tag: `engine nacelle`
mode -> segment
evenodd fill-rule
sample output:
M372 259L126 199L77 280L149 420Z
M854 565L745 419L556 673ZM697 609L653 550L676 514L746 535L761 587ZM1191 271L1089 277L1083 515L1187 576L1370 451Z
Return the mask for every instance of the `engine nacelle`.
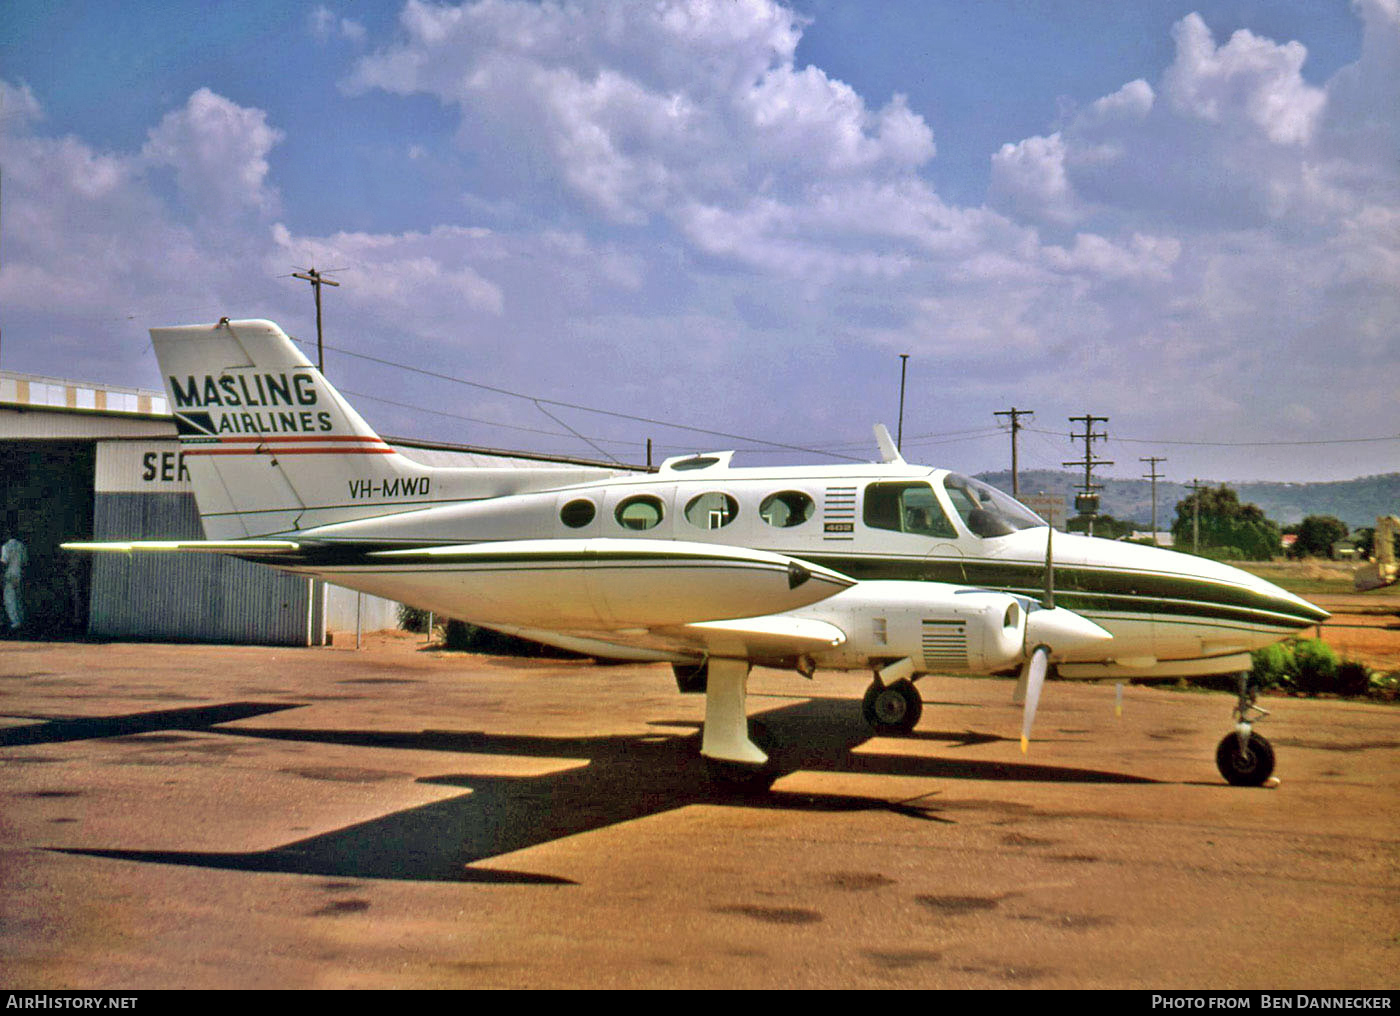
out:
M848 637L844 644L817 657L820 666L860 668L872 661L910 658L917 672L962 673L993 673L1017 668L1025 657L1027 612L1021 600L1009 594L942 584L891 580L864 582L791 615L824 620L839 627Z

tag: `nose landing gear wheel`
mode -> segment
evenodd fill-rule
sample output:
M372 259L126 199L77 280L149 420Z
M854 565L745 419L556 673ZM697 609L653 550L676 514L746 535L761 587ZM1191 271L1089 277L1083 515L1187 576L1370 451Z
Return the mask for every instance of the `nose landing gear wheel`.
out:
M923 705L921 697L913 683L907 679L902 679L885 686L876 680L865 693L862 705L864 718L869 725L882 735L907 734L916 727L921 717Z
M1245 745L1241 746L1239 734L1232 732L1224 737L1218 746L1216 757L1218 769L1227 782L1236 786L1262 786L1272 774L1275 764L1275 755L1271 744L1261 735L1250 732Z

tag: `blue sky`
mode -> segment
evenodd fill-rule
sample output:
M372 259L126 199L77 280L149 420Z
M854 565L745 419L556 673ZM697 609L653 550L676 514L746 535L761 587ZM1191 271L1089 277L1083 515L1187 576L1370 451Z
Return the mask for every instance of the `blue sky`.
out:
M908 458L971 471L1006 467L1010 448L992 413L1016 405L1037 410L1020 457L1025 468L1055 467L1077 455L1067 416L1108 415L1110 475L1138 476L1138 456L1165 455L1170 479L1335 479L1400 469L1400 439L1400 418L1394 403L1400 300L1400 2L1020 3L597 3L83 4L9 3L0 8L0 328L0 367L151 387L159 383L144 328L227 316L272 317L301 339L315 336L310 293L284 276L297 265L344 269L327 297L328 343L535 397L860 457L874 456L870 423L895 420L900 352L911 354L905 432ZM637 461L649 436L662 454L740 444L749 463L792 461L792 452L529 401L330 353L327 370L382 432Z

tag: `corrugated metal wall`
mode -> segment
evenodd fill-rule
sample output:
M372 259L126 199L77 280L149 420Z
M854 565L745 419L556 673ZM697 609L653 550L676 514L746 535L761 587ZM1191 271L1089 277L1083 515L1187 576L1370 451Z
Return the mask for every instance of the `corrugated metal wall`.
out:
M280 573L263 566L215 555L159 554L98 554L93 562L88 631L96 636L158 638L288 645L308 645L308 629L320 640L322 595L312 596L309 580ZM137 539L203 539L203 532L192 493L124 493L100 492L95 495L94 538L99 541Z
M324 583L326 628L334 632L353 633L358 628L363 632L368 632L394 629L398 627L399 602L367 594L360 594L353 590L331 584Z

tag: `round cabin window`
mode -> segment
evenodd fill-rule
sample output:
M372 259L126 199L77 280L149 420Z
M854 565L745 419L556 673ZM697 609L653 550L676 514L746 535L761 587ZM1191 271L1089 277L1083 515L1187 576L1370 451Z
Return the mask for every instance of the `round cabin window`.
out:
M663 518L664 510L662 500L652 495L637 495L620 502L615 511L615 517L619 525L628 530L648 530L658 525Z
M783 491L768 496L760 503L759 514L768 525L780 528L787 528L800 525L812 517L816 508L811 497L801 491Z
M595 505L591 501L584 499L577 499L567 503L560 509L560 518L565 526L576 529L585 527L594 520L596 513Z
M707 492L696 496L687 503L684 514L688 522L697 528L711 530L725 527L734 520L739 510L737 501L729 495L721 492Z

